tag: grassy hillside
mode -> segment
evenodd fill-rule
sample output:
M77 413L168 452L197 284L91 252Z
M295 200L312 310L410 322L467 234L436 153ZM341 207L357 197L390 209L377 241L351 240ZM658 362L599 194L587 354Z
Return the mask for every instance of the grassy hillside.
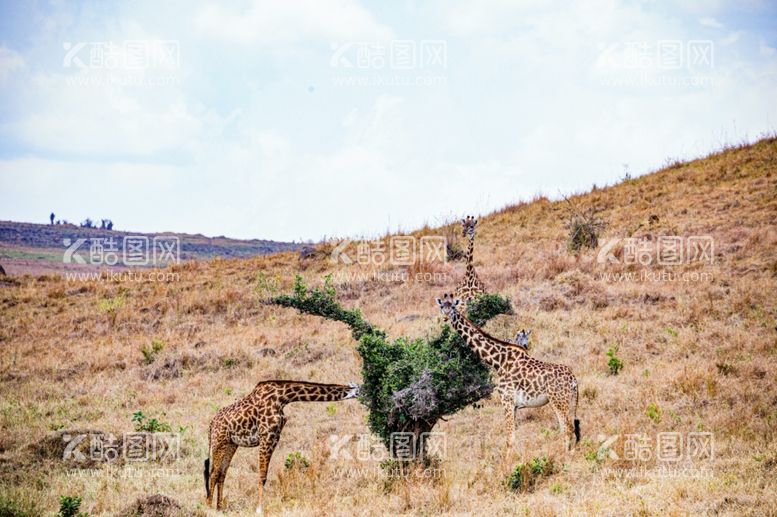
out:
M265 510L273 514L575 514L777 514L777 329L777 139L768 139L558 202L537 198L480 219L475 250L476 268L489 290L510 296L516 314L494 319L486 329L500 338L512 337L518 328L532 328L531 355L570 366L580 382L580 417L583 439L571 455L565 455L552 412L548 407L520 411L515 449L505 458L501 408L495 400L461 411L435 428L445 434L445 451L431 476L391 480L375 461L360 461L355 440L346 447L351 455L332 455L330 435L367 434L365 408L354 400L336 404L293 404L287 408L288 422L271 465ZM453 289L464 271L461 262L404 267L331 264L328 246L306 259L290 252L251 258L193 261L168 268L165 282L111 281L73 282L54 276L0 278L0 419L0 503L41 512L56 512L58 495L82 495L82 509L96 515L117 513L136 497L159 492L176 498L188 515L205 507L201 464L207 453L207 425L218 408L249 392L258 380L275 378L330 382L359 381L360 369L353 339L345 326L259 303L262 295L291 289L294 274L301 273L313 283L332 272L340 300L392 335L424 336L440 317L433 298ZM77 468L62 460L55 431L89 429L119 434L133 430L135 411L182 429L180 458L171 464L141 463ZM629 237L653 244L662 236L712 237L714 260L668 265L627 263ZM253 513L256 492L256 453L249 449L238 450L226 481L227 514ZM601 264L596 249L572 255L567 246L569 212L594 208L607 224L599 244L613 246ZM686 446L691 433L712 433L713 457L665 463L656 458L658 433L678 433ZM546 456L558 467L528 491L513 493L505 483L517 464ZM301 451L311 464L306 470L286 469L283 461L291 451ZM626 435L639 435L651 445L649 457L631 460L633 440ZM424 228L415 235L456 235L458 227ZM623 366L616 376L608 367L610 349Z

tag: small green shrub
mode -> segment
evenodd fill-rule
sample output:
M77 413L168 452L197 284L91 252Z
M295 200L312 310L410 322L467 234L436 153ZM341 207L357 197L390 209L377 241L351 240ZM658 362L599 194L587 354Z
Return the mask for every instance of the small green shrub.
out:
M600 460L601 456L596 448L587 448L584 454L584 458L588 461L595 463L597 463L602 460Z
M617 375L622 369L624 365L620 358L617 357L618 347L616 346L609 349L606 354L608 358L608 362L607 362L609 373L612 375Z
M172 428L170 424L165 422L160 421L155 418L148 419L141 411L133 413L132 421L135 423L135 431L140 432L149 432L153 433L158 432L172 432Z
M141 349L141 353L143 354L145 364L150 364L154 362L159 353L165 348L165 344L162 340L154 339L149 347L144 345Z
M467 316L475 325L482 326L490 319L499 314L512 314L512 308L510 300L497 294L485 294L480 296L472 303L470 303L467 309Z
M337 407L335 403L331 402L326 406L326 412L328 416L332 417L336 415L337 411Z
M526 492L531 491L538 482L543 478L548 477L556 472L556 467L552 459L545 456L541 457L534 457L531 461L517 465L507 480L507 485L510 490L521 492Z
M294 469L299 470L304 470L309 466L309 462L300 451L293 451L287 455L284 463L284 467L288 470Z
M60 496L60 507L58 517L88 517L88 514L79 511L83 499L79 496Z
M125 294L121 292L118 296L110 298L106 298L99 301L98 305L98 309L106 314L109 322L111 326L114 326L118 312L124 305L125 301Z
M662 411L659 406L655 403L650 403L647 407L646 411L646 415L656 424L660 423L662 416Z

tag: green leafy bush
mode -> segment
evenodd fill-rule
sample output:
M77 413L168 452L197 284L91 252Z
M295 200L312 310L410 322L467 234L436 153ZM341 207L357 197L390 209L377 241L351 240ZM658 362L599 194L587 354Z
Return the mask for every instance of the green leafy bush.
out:
M357 350L363 359L363 376L362 393L364 401L370 409L368 422L370 429L389 445L391 432L428 432L440 417L454 413L490 394L493 389L488 369L466 345L458 334L446 325L439 334L429 339L419 339L413 340L403 337L390 341L381 336L365 335L360 341Z
M467 316L476 326L483 326L490 319L499 314L512 314L512 309L511 304L508 299L497 294L485 294L478 297L474 303L470 303L467 310Z
M414 339L403 337L391 340L384 331L365 321L358 309L345 309L335 299L336 294L329 275L321 288L308 288L299 275L295 279L294 294L272 297L267 302L346 323L351 328L353 337L359 342L357 349L363 360L363 378L360 399L370 410L368 422L371 430L390 448L390 437L392 432L413 432L417 438L421 433L430 431L440 417L453 413L489 395L493 389L488 368L471 350L463 339L447 325L443 325L435 335ZM497 314L511 312L509 300L491 294L470 304L469 315L477 318L481 325Z
M165 422L160 421L155 418L148 419L141 411L138 411L133 414L132 420L135 424L135 430L138 432L149 432L153 433L158 432L172 432L172 428L170 424Z
M300 451L293 451L288 454L286 458L284 463L284 467L288 470L295 469L299 470L303 470L309 467L309 462Z
M616 346L609 349L606 354L608 358L608 367L610 375L617 375L621 371L623 367L623 363L620 358L617 357L618 347Z
M381 335L385 337L385 333L381 330L375 328L363 319L358 309L347 310L341 307L334 299L336 292L332 286L331 274L325 277L324 285L320 288L308 289L301 275L295 275L294 295L281 295L270 298L268 302L282 306L294 308L305 313L321 316L325 318L343 322L351 328L354 339L358 340L365 334Z
M538 482L543 478L548 477L556 472L556 466L552 459L544 456L534 458L529 462L518 464L509 477L507 481L507 485L510 490L521 492L531 491Z
M88 513L83 513L79 511L83 499L79 496L60 496L60 507L58 517L88 517Z

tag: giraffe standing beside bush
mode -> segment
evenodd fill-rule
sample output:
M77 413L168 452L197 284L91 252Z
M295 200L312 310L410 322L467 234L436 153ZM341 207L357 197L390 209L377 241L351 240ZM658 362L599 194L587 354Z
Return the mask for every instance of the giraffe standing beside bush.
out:
M232 458L238 447L259 447L259 476L257 513L263 513L264 485L266 481L270 461L286 421L283 411L285 405L292 402L338 401L358 397L359 387L353 383L348 385L324 384L300 381L273 380L259 382L250 394L234 403L219 410L209 426L209 457L205 460L204 473L207 501L207 505L211 507L214 490L216 490L216 507L221 510L224 480Z
M515 416L518 409L530 407L540 407L550 403L556 414L561 432L565 435L567 451L580 439L580 428L576 413L578 402L578 385L575 377L567 366L540 361L529 356L521 346L494 338L478 327L457 311L460 301L450 294L446 294L436 300L445 318L458 333L464 338L468 345L494 372L495 390L499 396L505 411L505 426L509 432L507 444L512 444L515 428Z

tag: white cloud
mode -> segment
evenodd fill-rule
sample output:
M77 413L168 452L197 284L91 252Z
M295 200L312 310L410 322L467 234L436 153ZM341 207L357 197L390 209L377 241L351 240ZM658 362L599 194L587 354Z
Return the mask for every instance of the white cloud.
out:
M699 22L702 26L714 28L722 28L725 26L713 17L703 17L699 19Z
M363 7L355 0L308 0L292 1L254 0L246 8L238 9L228 8L219 3L208 4L199 9L195 16L195 27L205 34L227 42L242 44L257 44L275 49L279 45L319 39L329 42L340 42L352 40L385 40L391 37L390 29L376 21L370 12Z
M726 35L726 36L720 40L721 45L728 46L737 43L743 35L745 33L742 31L736 31Z
M3 80L15 71L24 68L25 62L22 56L16 52L4 46L0 47L0 80Z
M765 57L770 58L774 57L777 53L777 49L767 44L765 40L762 37L759 41L759 51L761 55Z
M3 132L30 147L43 151L77 155L90 155L95 158L113 155L122 156L148 156L161 151L175 151L184 149L202 130L201 122L191 113L183 97L174 91L164 95L158 89L150 94L141 89L121 87L106 87L96 82L84 84L69 84L75 76L52 74L36 76L31 82L31 87L24 97L30 108L23 118L3 125ZM87 74L82 77L87 80L96 80L97 76Z

